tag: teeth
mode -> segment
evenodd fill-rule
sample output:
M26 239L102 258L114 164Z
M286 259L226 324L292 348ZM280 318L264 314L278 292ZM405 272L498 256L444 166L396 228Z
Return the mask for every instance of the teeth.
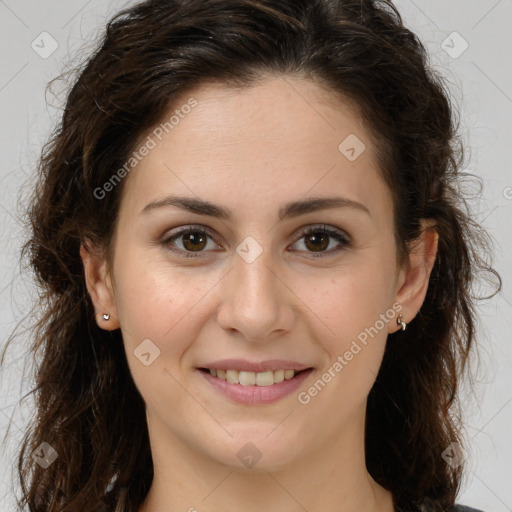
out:
M252 385L256 384L256 373L252 372L242 371L240 371L238 377L238 382L243 385ZM233 370L233 372L235 372L236 373L237 372Z
M235 370L226 370L226 380L231 383L238 383L239 381L239 372Z
M252 385L263 386L268 386L288 380L292 379L295 374L295 370L282 370L258 372L240 371L229 369L225 370L215 369L209 369L210 375L221 379L226 380L230 383L239 384L246 386Z
M294 370L285 370L284 373L284 378L288 380L289 379L293 378L294 374Z
M268 371L264 372L256 373L256 385L259 386L266 386L273 385L274 383L274 378L273 371Z
M285 380L285 371L283 370L278 370L273 372L274 374L274 383L279 383Z

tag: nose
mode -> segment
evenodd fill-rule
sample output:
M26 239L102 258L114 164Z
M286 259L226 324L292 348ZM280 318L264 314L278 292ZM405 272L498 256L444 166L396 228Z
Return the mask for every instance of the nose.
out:
M222 285L222 300L217 312L217 321L222 328L228 331L239 333L240 337L248 341L267 341L291 331L295 318L294 295L285 281L283 273L271 268L271 258L269 252L264 250L254 261L248 262L236 253L233 258L233 265Z

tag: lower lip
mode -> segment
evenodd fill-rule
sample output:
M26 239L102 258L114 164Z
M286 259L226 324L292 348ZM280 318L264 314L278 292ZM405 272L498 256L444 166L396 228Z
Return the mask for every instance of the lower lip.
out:
M235 402L250 405L266 404L275 402L281 399L295 391L313 371L313 368L303 371L293 378L268 386L258 386L254 385L246 386L239 384L234 384L213 376L201 370L197 370L215 389Z

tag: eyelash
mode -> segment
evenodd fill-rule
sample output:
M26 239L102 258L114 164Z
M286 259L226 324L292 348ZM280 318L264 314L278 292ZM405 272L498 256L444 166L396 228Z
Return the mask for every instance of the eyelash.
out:
M170 252L177 253L188 258L201 258L200 254L204 253L206 251L186 251L179 249L171 248L170 245L172 241L187 233L200 233L214 239L210 231L201 226L184 226L168 236L161 242ZM330 228L327 226L323 225L321 226L314 226L302 231L298 240L300 240L306 236L315 233L323 233L335 239L345 248L351 246L350 240L345 236L343 232L337 229ZM313 258L323 258L343 250L341 249L331 250L325 252L317 253L311 252Z

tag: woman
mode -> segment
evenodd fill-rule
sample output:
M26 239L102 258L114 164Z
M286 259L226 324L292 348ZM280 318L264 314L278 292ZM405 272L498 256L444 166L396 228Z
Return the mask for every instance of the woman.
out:
M62 122L42 155L40 180L30 210L33 233L25 247L44 293L34 348L43 351L37 374L38 419L20 452L21 503L33 511L135 511L139 512L244 510L392 512L470 510L455 504L464 466L456 396L474 338L475 317L470 288L479 269L490 270L478 254L487 236L462 208L458 187L463 148L458 147L454 116L441 78L427 66L425 49L389 1L309 0L164 0L143 2L121 12L110 22L100 46L83 67L68 97Z

